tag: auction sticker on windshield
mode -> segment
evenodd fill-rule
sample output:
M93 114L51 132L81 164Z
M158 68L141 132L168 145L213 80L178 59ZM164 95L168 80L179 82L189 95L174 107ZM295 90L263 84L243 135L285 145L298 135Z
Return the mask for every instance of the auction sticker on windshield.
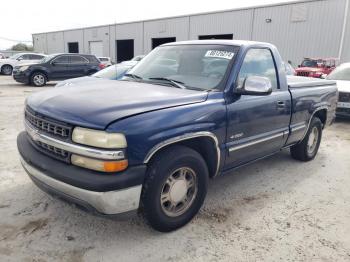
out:
M234 55L234 53L232 52L217 50L208 50L205 55L205 57L223 58L226 59L232 59Z

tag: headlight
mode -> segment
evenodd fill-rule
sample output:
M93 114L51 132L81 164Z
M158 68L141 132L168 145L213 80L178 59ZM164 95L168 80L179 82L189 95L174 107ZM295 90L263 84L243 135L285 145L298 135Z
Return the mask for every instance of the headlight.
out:
M119 133L108 133L104 131L99 131L85 128L77 127L73 129L72 140L77 143L91 146L101 148L126 148L127 144L126 139L124 135Z
M116 172L125 170L128 166L128 161L126 160L112 161L108 161L98 160L81 156L73 154L71 157L71 163L77 166L98 171L107 172Z
M19 71L23 71L27 70L29 66L21 66L19 69Z

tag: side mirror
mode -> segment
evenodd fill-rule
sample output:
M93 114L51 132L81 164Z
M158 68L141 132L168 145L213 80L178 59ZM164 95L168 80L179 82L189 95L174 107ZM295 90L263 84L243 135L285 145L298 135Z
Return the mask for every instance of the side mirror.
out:
M261 96L268 95L272 93L272 85L270 79L266 77L256 76L250 76L246 78L245 79L242 86L243 87L237 87L233 90L235 94L244 95L254 95Z
M24 60L22 59L24 58L20 57L16 59L18 60L16 61L19 61Z

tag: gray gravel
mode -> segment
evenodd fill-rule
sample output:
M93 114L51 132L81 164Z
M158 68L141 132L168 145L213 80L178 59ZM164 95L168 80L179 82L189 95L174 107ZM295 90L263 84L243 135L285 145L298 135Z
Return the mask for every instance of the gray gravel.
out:
M123 221L117 221L93 216L43 193L35 187L20 166L16 144L16 136L23 128L23 104L25 97L34 92L53 87L40 88L30 87L15 83L10 77L0 76L0 178L0 261L177 261L346 261L350 260L350 121L338 121L324 132L322 145L315 160L307 163L298 162L290 158L288 150L276 155L237 170L230 174L211 181L206 201L198 216L185 227L175 232L164 234L153 231L139 218Z

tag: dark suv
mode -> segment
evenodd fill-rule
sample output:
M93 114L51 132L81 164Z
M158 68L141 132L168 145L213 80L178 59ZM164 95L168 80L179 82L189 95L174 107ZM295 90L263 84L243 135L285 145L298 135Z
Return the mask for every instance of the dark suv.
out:
M27 84L31 84L35 86L44 86L48 81L57 80L62 80L89 75L94 73L101 69L101 64L99 60L93 55L77 54L54 54L48 56L41 60L37 63L23 64L16 66L13 71L13 78L18 82Z

